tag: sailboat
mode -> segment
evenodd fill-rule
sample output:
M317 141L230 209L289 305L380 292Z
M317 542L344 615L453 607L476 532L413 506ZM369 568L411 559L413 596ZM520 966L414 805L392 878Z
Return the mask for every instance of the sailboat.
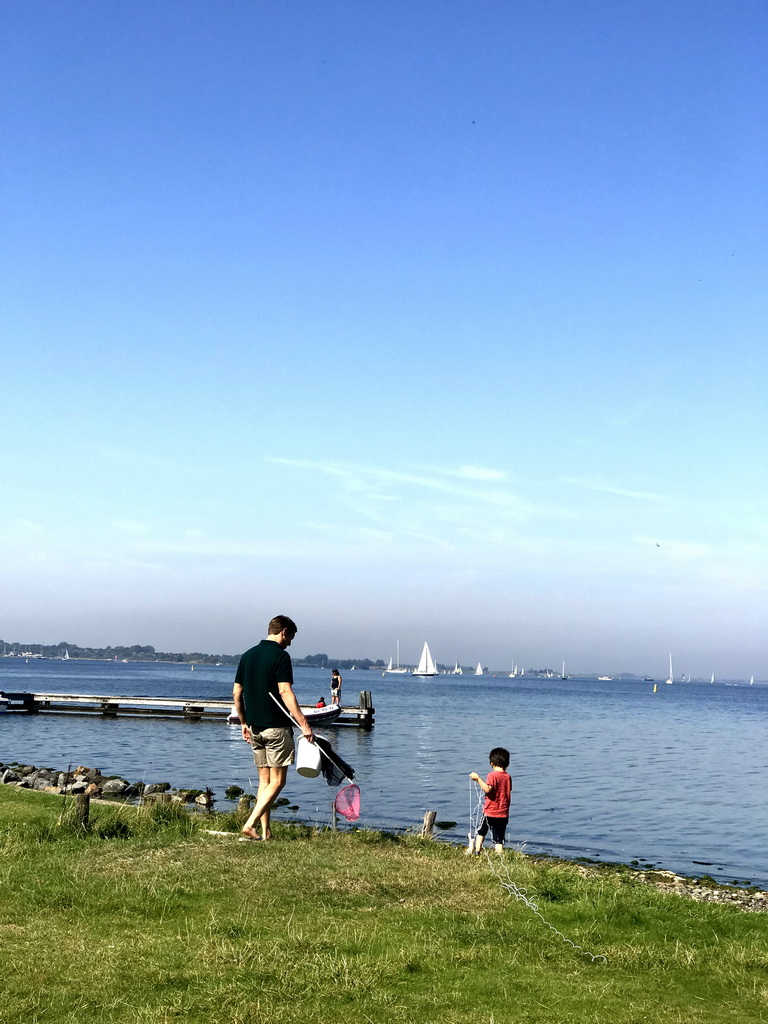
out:
M568 677L565 670L565 661L563 661L562 666L562 671L561 676L560 678L565 681Z
M481 662L478 662L477 668L476 669L474 673L474 675L479 676L483 675L483 670Z
M753 674L750 678L749 685L754 685L754 677Z
M672 685L674 681L673 671L672 664L672 656L670 651L669 660L669 676L665 682L670 685Z
M457 675L462 675L463 671L461 667L458 663L458 661L456 661L455 666L452 672L452 674Z
M411 675L425 677L434 677L437 673L436 665L431 655L427 642L425 641L418 667L414 670Z
M710 684L714 684L716 681L715 675L716 674L712 673L710 681Z
M400 668L400 656L399 639L397 642L397 662L396 667L393 667L393 662L390 656L388 667L384 670L388 674L407 674L409 670L406 668Z

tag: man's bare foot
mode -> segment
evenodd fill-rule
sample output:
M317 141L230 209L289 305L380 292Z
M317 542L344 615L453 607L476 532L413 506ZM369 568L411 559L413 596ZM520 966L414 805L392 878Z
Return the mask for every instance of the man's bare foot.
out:
M242 830L243 836L248 839L255 840L260 840L261 838L255 828L251 827L247 828L245 826Z

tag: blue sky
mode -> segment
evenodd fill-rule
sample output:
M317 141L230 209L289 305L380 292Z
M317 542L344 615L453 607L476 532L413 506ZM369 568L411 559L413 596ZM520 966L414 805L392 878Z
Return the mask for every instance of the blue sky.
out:
M426 638L439 661L552 667L662 675L670 649L681 672L768 678L768 568L766 356L768 13L761 2L454 2L182 2L109 4L41 1L4 10L2 38L2 396L0 407L0 637L31 642L150 643L159 649L239 652L260 637L272 613L287 612L300 623L294 652L388 658L399 638L403 660L414 662Z

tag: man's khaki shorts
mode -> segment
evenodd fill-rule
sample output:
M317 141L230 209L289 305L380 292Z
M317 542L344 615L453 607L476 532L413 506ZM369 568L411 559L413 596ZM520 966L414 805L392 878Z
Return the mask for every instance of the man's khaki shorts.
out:
M294 763L295 747L292 727L271 727L258 732L251 731L251 745L253 749L254 761L257 767L285 767Z

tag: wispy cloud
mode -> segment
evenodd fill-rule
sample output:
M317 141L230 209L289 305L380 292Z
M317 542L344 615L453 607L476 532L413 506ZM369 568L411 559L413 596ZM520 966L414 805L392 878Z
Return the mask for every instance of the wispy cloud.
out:
M327 462L273 458L267 458L269 462L333 476L350 492L367 495L378 500L397 500L396 488L411 488L437 492L457 498L497 505L505 505L532 512L534 508L510 492L493 488L489 490L473 486L475 484L502 483L506 478L506 473L497 470L468 466L455 470L415 467L409 472L390 470L376 467Z
M269 462L292 469L325 475L337 481L338 487L328 520L314 512L311 524L304 522L304 527L336 544L343 558L353 549L365 558L375 548L386 557L404 557L412 561L427 556L427 549L460 552L467 558L486 559L491 548L498 552L516 547L523 531L535 520L559 518L561 512L535 506L511 489L503 470L469 465L453 468L417 466L395 469L336 462L268 458Z
M563 481L588 490L610 494L633 499L647 501L661 501L666 500L665 496L654 492L638 491L609 484L599 480L588 478L563 477Z
M436 470L440 474L471 480L489 482L493 481L500 482L506 481L508 477L508 472L484 467L466 465L454 470Z
M713 554L713 549L711 545L706 543L675 541L661 538L655 539L641 536L637 538L638 543L646 547L650 547L658 550L661 556L667 560L684 561L693 561L712 558Z

